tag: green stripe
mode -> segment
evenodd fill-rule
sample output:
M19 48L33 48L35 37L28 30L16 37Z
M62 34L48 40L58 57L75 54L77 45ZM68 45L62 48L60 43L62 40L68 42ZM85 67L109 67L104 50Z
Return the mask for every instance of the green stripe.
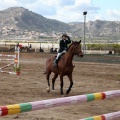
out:
M92 94L88 94L86 95L87 97L87 101L91 101L95 100L95 96Z
M20 104L21 110L20 112L25 112L33 110L32 109L32 105L29 103L22 103Z
M94 118L87 118L84 120L94 120Z

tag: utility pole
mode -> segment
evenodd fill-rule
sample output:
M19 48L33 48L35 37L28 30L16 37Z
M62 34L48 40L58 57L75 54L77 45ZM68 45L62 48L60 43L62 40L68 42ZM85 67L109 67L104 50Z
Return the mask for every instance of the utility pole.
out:
M85 34L86 30L85 32L86 28L86 19L87 11L85 11L83 12L84 18L84 42L83 53L85 54L86 53L86 49L85 40Z

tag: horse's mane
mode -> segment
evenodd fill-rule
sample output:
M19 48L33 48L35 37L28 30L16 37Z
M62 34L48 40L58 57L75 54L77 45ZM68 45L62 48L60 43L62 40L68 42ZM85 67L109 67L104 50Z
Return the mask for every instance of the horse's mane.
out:
M73 41L69 46L68 49L69 50L72 45L75 45L79 43L77 41Z

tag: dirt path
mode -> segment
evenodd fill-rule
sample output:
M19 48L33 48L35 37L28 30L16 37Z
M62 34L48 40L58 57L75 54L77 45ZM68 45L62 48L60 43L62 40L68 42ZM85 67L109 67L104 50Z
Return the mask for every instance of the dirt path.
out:
M0 79L0 105L8 105L12 104L28 102L42 100L56 98L62 97L61 96L59 92L60 86L59 87L60 82L58 77L55 84L55 93L51 92L49 94L46 92L46 88L47 84L45 76L43 73L45 70L45 63L46 59L50 56L49 54L31 53L22 53L20 58L22 71L21 76L17 76L0 73L1 78ZM113 64L100 64L92 63L78 62L74 62L75 66L73 74L74 84L74 85L71 92L69 96L86 94L96 92L102 92L110 90L115 90L120 89L120 66L118 63L117 65ZM78 119L92 116L97 115L113 112L120 110L120 98L116 99L115 99L103 101L95 101L87 103L76 105L67 106L37 111L19 114L19 116L18 120L78 120ZM65 92L69 85L68 77L64 77L64 92ZM6 116L1 118L1 120L14 120L15 115L11 115L13 116ZM4 64L3 61L1 65Z

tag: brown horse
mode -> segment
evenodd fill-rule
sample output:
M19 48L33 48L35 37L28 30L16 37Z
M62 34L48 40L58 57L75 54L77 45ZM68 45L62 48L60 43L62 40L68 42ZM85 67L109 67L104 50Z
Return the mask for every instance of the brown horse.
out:
M54 91L54 85L55 81L58 76L59 74L60 76L60 87L61 85L60 92L62 96L63 92L63 76L67 75L69 79L70 83L70 85L67 91L66 90L66 94L70 94L68 93L70 92L73 85L72 75L73 69L74 67L72 62L74 55L76 55L82 57L83 57L83 54L81 50L81 44L80 46L81 40L78 42L72 42L68 49L68 50L61 58L58 63L58 66L57 67L53 66L53 62L55 58L55 56L53 56L47 59L46 64L46 77L48 84L48 86L47 91L50 92L50 86L49 77L52 71L54 73L54 77L52 79L52 88Z
M24 52L22 51L27 52L31 52L30 48L26 46L22 46L21 48L20 46L20 52ZM15 46L14 48L12 48L8 51L15 51Z
M20 49L22 53L23 51L30 52L31 51L29 47L25 46L22 46Z

